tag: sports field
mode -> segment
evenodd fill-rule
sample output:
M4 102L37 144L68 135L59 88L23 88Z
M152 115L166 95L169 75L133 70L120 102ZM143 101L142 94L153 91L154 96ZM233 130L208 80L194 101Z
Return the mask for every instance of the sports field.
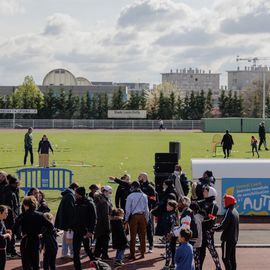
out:
M55 160L58 167L68 168L74 171L74 180L88 188L91 183L103 184L108 183L108 175L120 176L124 173L129 173L133 179L137 179L138 174L142 171L148 172L150 180L153 179L154 154L157 152L168 152L169 144L170 141L177 141L181 142L181 156L180 163L189 178L191 177L191 158L212 158L211 142L214 135L210 133L194 132L172 131L117 131L119 130L105 131L73 130L34 130L33 137L33 141L36 166L38 162L37 148L39 141L44 133L47 135L55 151L54 155L50 155L50 161ZM0 130L0 168L10 173L15 173L17 169L22 167L23 163L24 149L24 138L25 130ZM232 152L232 158L252 158L250 143L250 138L252 134L232 134L235 145ZM45 192L50 207L55 212L60 196L59 192ZM270 152L260 151L261 158L270 158ZM223 158L222 152L215 158Z

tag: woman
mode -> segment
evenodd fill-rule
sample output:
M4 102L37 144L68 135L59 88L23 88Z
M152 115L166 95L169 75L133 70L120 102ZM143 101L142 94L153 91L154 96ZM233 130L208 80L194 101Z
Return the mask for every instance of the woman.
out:
M48 141L48 137L45 135L44 134L40 142L39 143L38 151L39 155L39 167L49 167L49 150L51 150L53 154L53 148L51 146L50 142Z
M21 227L22 233L22 239L20 245L21 256L22 262L23 270L27 270L31 269L34 270L38 270L40 261L39 262L40 234L47 232L53 232L54 228L53 224L44 217L42 213L36 211L38 203L34 196L26 196L23 201L24 213L21 214L16 221L14 230L16 231L16 228Z

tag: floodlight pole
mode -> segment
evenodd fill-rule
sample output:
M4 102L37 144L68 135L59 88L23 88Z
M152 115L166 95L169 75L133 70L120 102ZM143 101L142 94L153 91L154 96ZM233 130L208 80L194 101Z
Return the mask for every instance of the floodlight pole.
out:
M265 94L266 90L265 92L266 88L265 90L266 79L265 77L266 77L265 71L265 67L264 66L263 73L263 103L262 114L262 118L265 119L265 106L266 92Z
M13 129L15 129L15 125L16 113L14 111L13 116Z

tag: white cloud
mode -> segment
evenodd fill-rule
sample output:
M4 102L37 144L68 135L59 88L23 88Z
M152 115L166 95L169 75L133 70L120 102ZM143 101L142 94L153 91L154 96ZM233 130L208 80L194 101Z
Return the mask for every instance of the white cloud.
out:
M23 12L24 11L23 4L23 0L0 0L0 14L5 15L12 15Z

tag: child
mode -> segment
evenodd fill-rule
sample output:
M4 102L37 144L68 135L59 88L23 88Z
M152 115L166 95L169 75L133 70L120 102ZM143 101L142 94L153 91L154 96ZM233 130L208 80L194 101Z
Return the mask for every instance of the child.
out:
M177 207L178 203L174 200L168 200L167 204L166 205L162 204L152 210L151 212L153 215L158 217L158 220L155 232L155 235L162 236L166 239L166 245L165 256L166 260L164 269L168 268L170 262L171 250L170 246L171 248L169 237L170 239L170 234L176 225L178 218Z
M113 209L110 222L111 223L112 241L113 249L114 249L118 250L116 251L115 266L119 266L123 265L123 261L125 249L127 245L127 239L123 223L124 215L124 210L120 208L115 208L117 209Z
M257 139L253 136L251 136L251 143L253 158L254 156L254 149L257 154L257 155L259 159L259 155L257 147Z
M12 240L11 239L11 237L12 235L10 230L6 230L6 228L4 224L4 220L7 218L8 214L8 209L6 206L2 205L0 205L0 270L4 270L5 269L6 259L6 239Z
M189 244L189 239L192 237L192 233L190 229L186 228L185 228L180 231L180 246L177 248L175 256L176 270L194 270L193 251L193 249L190 243Z
M55 228L52 232L46 232L42 234L42 245L44 250L43 259L43 266L44 270L55 270L56 268L56 258L58 249L58 245L56 239L57 235L56 230ZM50 213L46 212L45 214L44 212L44 217L53 224L53 215Z

